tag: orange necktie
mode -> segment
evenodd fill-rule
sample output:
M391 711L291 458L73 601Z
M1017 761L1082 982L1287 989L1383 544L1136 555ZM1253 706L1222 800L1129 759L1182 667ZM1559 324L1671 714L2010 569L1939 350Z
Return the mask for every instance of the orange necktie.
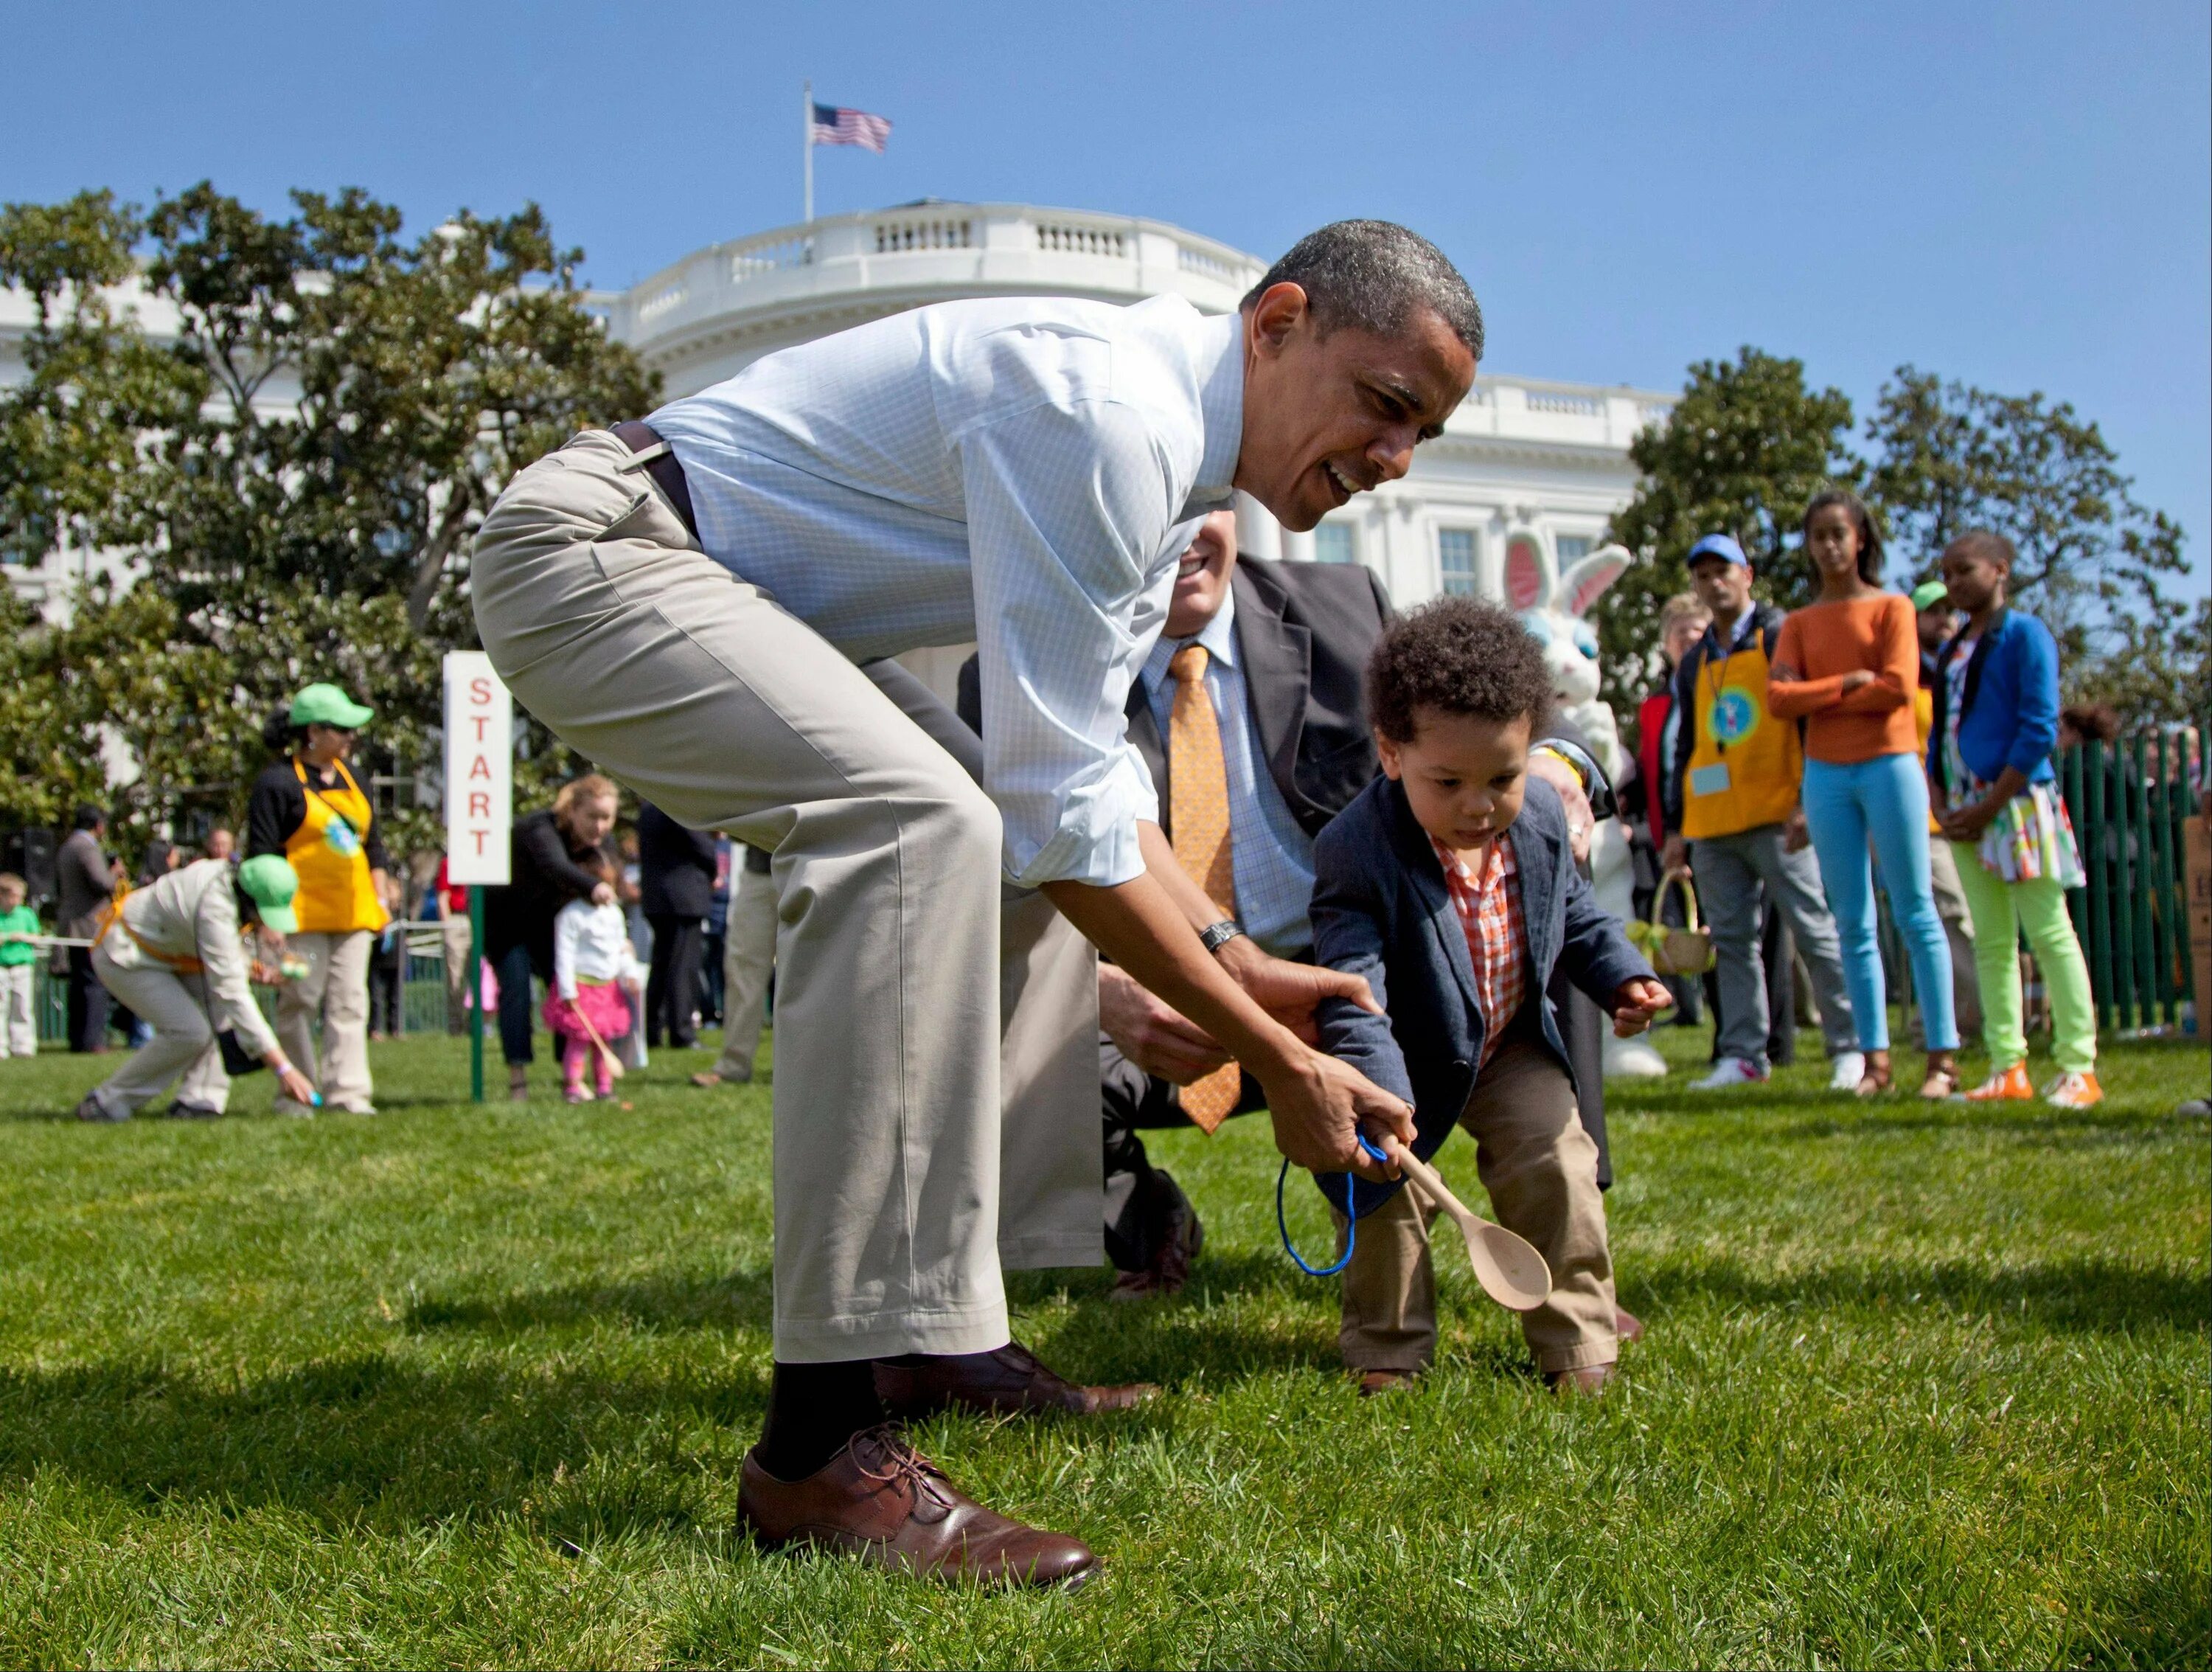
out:
M1225 766L1217 716L1203 678L1211 658L1204 647L1188 643L1174 653L1168 669L1176 685L1170 710L1169 746L1172 850L1187 873L1197 881L1224 916L1234 916L1234 878ZM1194 1123L1210 1134L1234 1108L1241 1091L1241 1068L1232 1061L1180 1091L1181 1107Z

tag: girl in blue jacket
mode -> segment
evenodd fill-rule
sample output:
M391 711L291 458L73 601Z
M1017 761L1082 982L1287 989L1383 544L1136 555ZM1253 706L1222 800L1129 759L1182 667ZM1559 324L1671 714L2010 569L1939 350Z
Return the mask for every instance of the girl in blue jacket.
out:
M2023 927L2049 991L2058 1078L2043 1092L2047 1102L2081 1109L2100 1103L2094 1003L2087 969L2066 906L2065 891L2085 881L2075 839L2051 766L2059 706L2057 648L2049 629L2032 616L2007 610L2005 594L2016 552L2004 536L1977 530L1959 537L1943 552L1942 572L1951 603L1970 618L1937 660L1928 760L1933 807L1953 849L1972 918L1991 1077L1967 1096L1970 1101L2030 1100L2035 1094L2027 1073L2022 993L2014 948Z

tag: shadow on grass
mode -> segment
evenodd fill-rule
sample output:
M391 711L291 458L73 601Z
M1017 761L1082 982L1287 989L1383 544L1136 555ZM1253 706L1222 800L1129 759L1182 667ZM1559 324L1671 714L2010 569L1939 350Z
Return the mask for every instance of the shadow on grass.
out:
M56 1470L148 1507L187 1498L231 1508L276 1505L331 1528L386 1529L518 1512L624 1527L688 1525L696 1519L704 1478L734 1469L736 1462L698 1456L690 1434L704 1423L750 1437L766 1407L766 1379L740 1372L696 1377L599 1377L494 1366L431 1371L368 1354L311 1365L236 1388L218 1387L149 1365L121 1364L43 1373L0 1371L0 1481L18 1487L40 1470ZM603 1458L615 1466L586 1473L586 1465Z
M1735 1262L1674 1255L1635 1262L1635 1293L1671 1305L1699 1297L1730 1306L1850 1310L1940 1306L1960 1312L2021 1317L2035 1329L2120 1334L2155 1328L2199 1331L2212 1326L2212 1295L2201 1278L2087 1256L2021 1267L1995 1267L1962 1262L1849 1261L1784 1275L1755 1270Z
M418 1331L465 1330L499 1335L572 1327L611 1319L641 1330L728 1329L767 1332L773 1322L772 1276L766 1268L713 1279L665 1278L622 1284L585 1285L480 1298L421 1299L408 1310L406 1326Z

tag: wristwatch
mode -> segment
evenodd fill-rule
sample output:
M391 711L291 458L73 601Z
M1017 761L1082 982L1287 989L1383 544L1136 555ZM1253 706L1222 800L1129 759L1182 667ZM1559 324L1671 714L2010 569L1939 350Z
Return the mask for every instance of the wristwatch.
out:
M1199 933L1201 944L1209 953L1217 952L1221 946L1233 939L1246 935L1246 931L1234 919L1223 919L1209 926Z

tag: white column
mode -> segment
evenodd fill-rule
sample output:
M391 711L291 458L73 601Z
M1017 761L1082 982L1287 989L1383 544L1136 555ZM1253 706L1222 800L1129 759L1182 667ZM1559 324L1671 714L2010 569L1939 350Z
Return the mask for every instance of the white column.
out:
M1249 495L1239 489L1235 496L1237 535L1239 555L1267 559L1279 559L1283 555L1283 529L1265 507Z

